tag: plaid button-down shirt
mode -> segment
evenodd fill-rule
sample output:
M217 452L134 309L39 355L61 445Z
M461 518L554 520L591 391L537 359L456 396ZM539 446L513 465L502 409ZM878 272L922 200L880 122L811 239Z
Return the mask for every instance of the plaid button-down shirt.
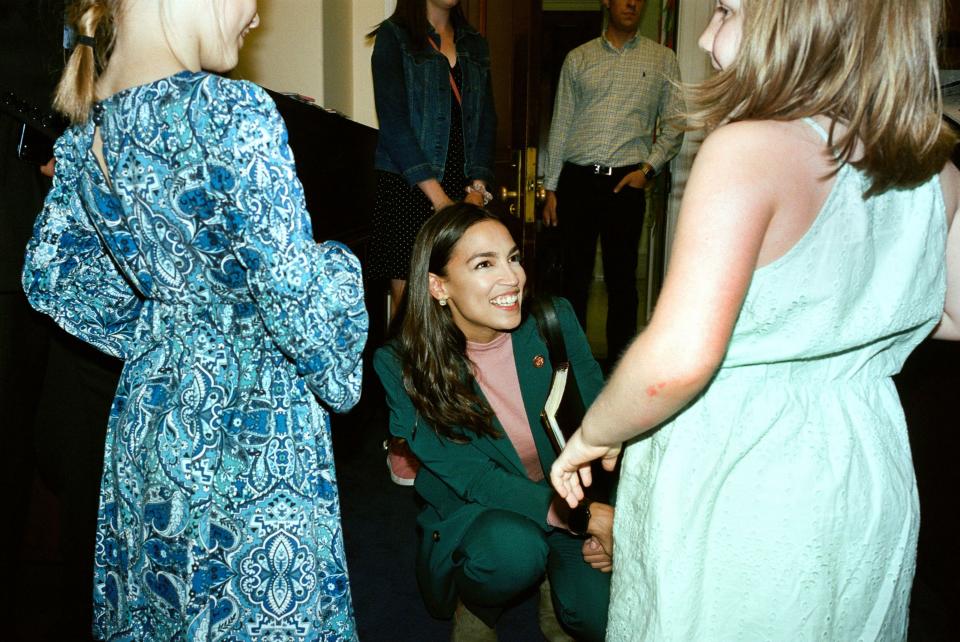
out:
M647 162L658 172L680 149L683 133L677 118L686 110L681 90L677 85L680 80L679 68L673 51L637 34L618 51L603 35L571 51L565 59L560 76L549 137L545 167L545 188L555 191L564 161L584 165L596 164L618 167Z

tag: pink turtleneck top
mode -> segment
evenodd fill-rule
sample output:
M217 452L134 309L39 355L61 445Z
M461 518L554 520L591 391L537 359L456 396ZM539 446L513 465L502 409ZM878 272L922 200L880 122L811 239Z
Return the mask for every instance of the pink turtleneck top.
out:
M511 333L503 333L488 343L467 342L466 354L475 366L475 377L482 391L519 457L529 479L536 482L544 479L543 470L525 408L513 353ZM551 504L546 521L553 526L566 528L565 520L561 516L566 506L557 496Z

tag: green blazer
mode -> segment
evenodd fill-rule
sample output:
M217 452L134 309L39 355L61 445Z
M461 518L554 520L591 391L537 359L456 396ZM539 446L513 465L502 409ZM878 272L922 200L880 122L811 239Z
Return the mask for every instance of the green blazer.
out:
M390 414L389 426L392 434L406 439L422 465L415 482L415 488L424 501L424 507L418 516L419 547L417 557L417 580L428 610L436 617L450 617L456 606L457 597L453 581L454 563L451 557L470 525L486 509L498 509L511 511L527 517L547 532L553 529L545 520L554 494L547 479L535 483L528 478L517 453L508 438L475 437L467 443L458 443L442 438L419 416L403 386L401 365L392 347L388 344L375 352L374 366L385 388ZM546 478L555 457L547 435L541 427L539 415L548 392L552 371L548 350L531 316L513 332L512 340L515 362L525 408ZM585 405L591 404L603 386L603 376L569 303L564 299L554 299L569 358L573 366ZM494 426L503 432L499 422L494 418Z

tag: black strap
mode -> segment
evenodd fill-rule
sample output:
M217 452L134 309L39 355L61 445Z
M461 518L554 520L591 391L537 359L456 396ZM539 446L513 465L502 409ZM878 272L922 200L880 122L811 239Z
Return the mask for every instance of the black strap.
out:
M586 407L582 400L576 380L576 374L568 359L564 340L553 298L534 299L530 305L531 313L535 320L539 331L547 345L552 366L555 370L559 364L566 362L569 366L568 384L572 383L578 402L578 413L581 421ZM599 460L591 462L594 483L586 490L591 501L595 500L608 504L613 494L613 489L619 474L618 472L610 473L603 469ZM582 502L577 510L586 510L579 507L586 507L589 502ZM571 431L578 427L579 421L571 422L578 425L570 426ZM589 513L581 516L589 520ZM571 435L567 434L565 438L569 439Z
M531 310L541 335L544 339L549 351L550 360L555 369L558 364L569 362L563 336L553 299L549 297L534 299Z

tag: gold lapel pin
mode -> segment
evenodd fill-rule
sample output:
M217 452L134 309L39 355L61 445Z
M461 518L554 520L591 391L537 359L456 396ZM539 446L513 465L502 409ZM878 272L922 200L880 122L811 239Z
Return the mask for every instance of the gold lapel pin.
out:
M537 368L541 368L544 366L545 360L542 355L536 355L533 359L533 365Z

